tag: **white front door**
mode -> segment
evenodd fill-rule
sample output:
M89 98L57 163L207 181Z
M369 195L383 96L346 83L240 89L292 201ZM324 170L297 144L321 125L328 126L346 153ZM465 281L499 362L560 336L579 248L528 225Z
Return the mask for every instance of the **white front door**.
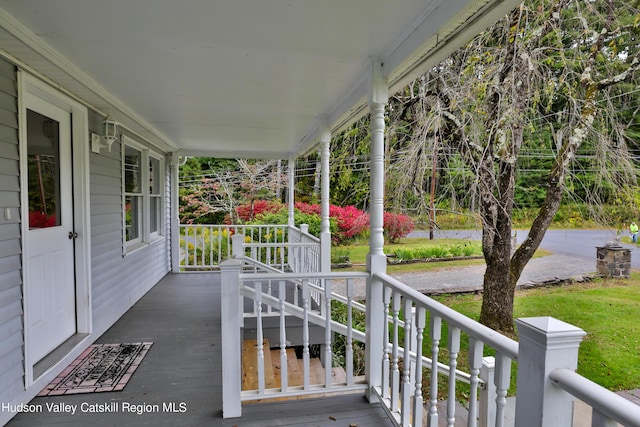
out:
M57 106L27 92L24 97L26 116L26 143L28 187L28 229L26 238L25 275L25 313L29 359L35 363L76 333L76 300L74 246L73 190L71 138L71 114Z

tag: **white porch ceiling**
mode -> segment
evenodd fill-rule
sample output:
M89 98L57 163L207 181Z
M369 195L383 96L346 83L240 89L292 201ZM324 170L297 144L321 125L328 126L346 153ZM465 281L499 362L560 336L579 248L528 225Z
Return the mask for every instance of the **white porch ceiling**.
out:
M178 150L184 154L226 157L263 157L284 158L310 150L326 127L335 132L366 112L371 57L379 57L383 64L383 73L389 82L391 91L398 90L521 2L510 0L141 0L0 0L0 51L23 67L34 71L106 115L109 111L127 128L169 150Z

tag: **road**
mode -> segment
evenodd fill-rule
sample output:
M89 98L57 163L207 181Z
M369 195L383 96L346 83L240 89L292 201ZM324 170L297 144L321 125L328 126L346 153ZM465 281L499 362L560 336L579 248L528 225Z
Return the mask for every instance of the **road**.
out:
M605 245L616 237L614 230L548 230L541 244L541 248L551 251L552 255L533 259L528 262L517 285L523 286L555 280L576 279L595 274L596 268L596 247ZM410 286L425 293L436 292L453 292L481 290L485 265L459 268L447 268L426 273L401 273L392 275ZM446 237L479 240L482 232L478 230L435 231L435 237ZM640 268L640 251L635 245L622 244L632 250L632 268ZM518 229L517 234L518 245L524 240L528 231ZM411 233L409 237L428 237L428 232L419 231Z
M596 252L596 247L605 245L616 238L616 234L615 230L600 229L598 230L579 230L575 229L567 230L557 230L553 229L547 231L541 244L541 248L551 251L555 255L564 255L581 258L595 262ZM439 230L435 232L435 238L442 237L481 240L481 230ZM624 247L632 250L632 268L640 268L640 249L636 245L626 244L621 244ZM518 244L522 243L528 234L528 230L516 230ZM408 237L428 237L428 231L414 231Z

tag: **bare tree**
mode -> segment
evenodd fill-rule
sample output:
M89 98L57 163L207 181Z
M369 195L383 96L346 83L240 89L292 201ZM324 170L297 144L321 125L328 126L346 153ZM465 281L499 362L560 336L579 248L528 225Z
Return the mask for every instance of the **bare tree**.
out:
M183 221L192 222L211 213L222 212L227 213L232 222L237 220L235 208L242 203L250 203L252 209L254 201L261 199L272 199L276 197L277 191L282 182L286 182L286 178L276 160L260 160L236 159L234 169L223 168L218 170L212 170L202 178L192 183L190 192L182 197L181 210Z
M486 266L481 322L493 328L505 331L513 331L513 307L515 286L524 268L535 252L560 205L580 148L586 143L598 154L594 162L603 182L611 183L620 191L636 183L635 171L626 147L628 140L615 110L610 109L617 95L616 88L633 79L640 65L638 46L637 3L609 0L537 0L523 4L434 69L424 80L430 83L421 94L424 116L416 124L416 131L406 153L417 153L433 147L437 137L444 144L456 148L474 175L483 230L482 243ZM546 183L546 195L525 241L514 251L511 245L515 184L519 156L524 145L539 142L542 128L553 138L555 158ZM418 171L424 169L427 162L414 155Z

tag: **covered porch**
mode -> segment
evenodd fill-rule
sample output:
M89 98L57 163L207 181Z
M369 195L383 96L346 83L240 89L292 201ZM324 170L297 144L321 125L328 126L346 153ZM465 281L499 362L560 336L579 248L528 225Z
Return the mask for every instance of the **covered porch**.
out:
M33 361L21 359L29 352L29 326L23 326L23 299L32 282L21 267L22 251L37 247L43 239L24 244L29 227L18 218L28 210L21 201L19 160L27 159L18 149L19 118L27 113L15 105L65 96L63 120L80 125L65 142L78 156L74 164L84 170L74 207L84 222L62 237L76 240L80 279L65 284L79 296L75 306L83 309L73 332L99 342L154 341L152 348L124 392L36 398L43 411L17 414L8 425L297 425L415 425L426 417L429 427L461 420L456 410L456 383L462 378L471 385L469 425L505 425L506 397L512 384L511 365L518 360L519 425L570 426L573 396L589 401L597 426L611 426L614 419L638 426L638 407L631 407L574 373L582 331L549 318L520 322L520 344L436 303L386 275L383 232L385 107L388 97L516 5L515 0L429 2L419 1L336 4L274 2L277 6L257 1L217 3L197 1L192 9L169 1L122 2L119 8L106 3L69 0L62 2L0 1L0 20L9 98L12 138L3 157L12 169L4 218L11 227L2 235L8 243L7 305L0 313L8 318L0 332L12 352L0 358L2 392L10 402L26 402L64 366L62 360L38 378L31 378ZM290 161L319 147L322 161L322 230L319 241L301 238L272 243L257 237L241 238L220 273L164 273L201 265L190 264L189 243L195 247L205 234L181 229L178 219L178 166L185 156L274 158ZM370 248L367 272L356 276L367 282L366 331L355 331L347 320L340 324L329 316L334 300L354 309L353 297L332 293L332 281L351 278L329 271L328 163L330 138L367 113L371 114ZM240 309L243 298L253 301L259 343L261 314L302 319L305 386L269 386L264 379L265 347L257 350L258 389L241 390L240 347L245 314ZM338 333L366 345L366 375L363 381L348 372L342 391L326 376L324 398L277 403L253 404L264 396L303 397L319 393L308 381L309 324L325 328L325 361L332 361L331 338ZM439 410L437 373L452 373L440 383L448 386L445 410ZM482 362L485 348L496 354L495 375L490 379ZM282 282L296 283L298 301L289 301L285 292L274 292ZM458 360L462 335L469 341L469 361ZM64 403L69 410L58 412L44 409L47 403ZM283 326L278 346L284 355L289 333ZM138 180L164 185L137 191ZM106 132L114 116L122 134ZM423 389L422 369L435 373ZM271 257L286 250L289 271L283 272L286 260ZM209 256L192 260L218 262L209 247ZM133 200L140 211L129 216ZM427 387L431 401L421 401ZM29 92L17 89L27 80ZM480 407L476 397L487 390Z
M116 343L152 341L153 345L139 368L123 391L36 398L30 403L46 407L47 403L63 403L78 406L75 415L70 412L56 413L46 410L41 413L20 413L9 422L8 427L28 426L85 425L103 426L174 425L207 426L259 426L286 425L343 426L354 424L361 426L393 426L380 404L369 404L361 393L301 401L245 405L241 419L222 419L222 353L220 299L220 273L183 273L167 275L97 341L101 343ZM93 413L100 405L118 408L115 412ZM166 412L162 406L175 403L176 412ZM116 401L118 406L107 406ZM136 410L147 411L140 415Z

